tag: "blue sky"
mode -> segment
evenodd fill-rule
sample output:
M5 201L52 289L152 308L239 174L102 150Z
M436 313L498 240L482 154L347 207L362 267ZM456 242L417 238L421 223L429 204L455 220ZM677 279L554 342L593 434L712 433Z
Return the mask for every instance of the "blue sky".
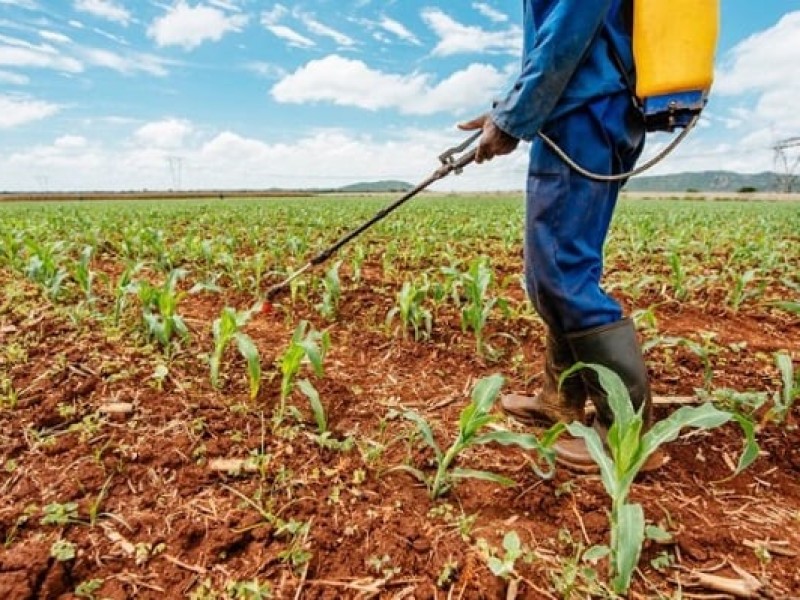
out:
M514 80L521 41L521 2L506 0L440 2L417 0L325 0L278 3L249 0L0 0L0 190L37 190L295 187L342 185L361 180L387 179L420 180L433 170L438 152L463 138L453 125L480 112ZM773 143L800 134L800 112L794 108L800 95L800 0L722 0L722 26L715 85L703 122L678 151L652 173L721 168L752 172L774 168ZM512 156L473 169L439 184L440 189L521 189L527 155L523 147ZM646 151L650 156L664 146L665 137L653 136Z

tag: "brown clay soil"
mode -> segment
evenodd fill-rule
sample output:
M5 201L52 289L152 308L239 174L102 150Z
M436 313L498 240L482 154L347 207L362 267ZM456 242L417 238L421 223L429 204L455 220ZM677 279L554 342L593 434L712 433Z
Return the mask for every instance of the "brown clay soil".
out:
M391 469L406 462L429 472L431 456L401 412L413 408L428 417L441 444L449 445L474 382L484 375L503 373L507 390L534 391L541 382L542 326L536 318L516 318L511 331L498 313L491 320L490 342L502 353L495 362L476 357L473 336L461 331L455 311L436 320L432 341L420 343L394 335L382 324L396 292L381 283L378 265L369 265L361 285L346 284L337 321L327 322L310 306L280 305L275 314L252 320L246 329L261 351L265 380L256 402L249 402L243 363L232 348L226 356L223 390L212 390L202 355L212 347L210 325L226 303L245 308L246 299L207 294L189 296L180 305L193 337L171 361L165 378L153 377L155 365L165 362L157 346L135 343L87 320L71 320L53 309L32 286L0 307L0 345L6 348L4 369L18 392L17 406L0 413L0 599L74 598L79 584L99 579L96 598L215 598L234 582L267 582L274 598L506 598L508 584L486 568L485 547L499 551L504 533L516 530L529 553L517 562L516 598L585 598L601 592L575 558L591 545L608 543L608 500L599 478L558 470L551 481L536 477L525 452L489 446L467 451L458 461L465 467L494 471L516 480L514 488L471 479L459 483L441 501L431 502L425 488L404 471ZM738 579L750 573L762 586L761 597L800 598L800 435L797 408L784 425L764 423L758 434L762 454L751 468L735 478L731 474L743 443L736 424L706 433L689 432L665 448L670 460L660 471L642 476L635 485L632 499L643 504L648 522L660 525L674 536L667 544L647 542L630 596L637 598L724 598L722 591L698 584L698 573ZM704 308L663 301L656 310L660 335L697 338L697 331L712 332L719 351L713 358L713 385L719 388L777 391L780 382L771 354L783 349L800 368L800 319L768 308L734 313L711 302ZM354 439L353 448L326 448L317 443L307 401L299 392L291 397L303 420L273 435L270 415L279 395L280 377L275 361L301 318L330 333L332 342L324 377L313 379L328 413L333 440ZM704 364L684 346L656 347L647 354L655 394L687 396L703 384ZM245 459L258 454L260 469L230 472L213 468L216 459ZM68 523L43 524L44 506L78 504ZM51 557L51 546L59 539L73 543L76 555L68 561ZM131 412L106 414L111 403L131 403ZM594 566L602 582L608 567L604 559ZM661 406L659 417L675 409Z

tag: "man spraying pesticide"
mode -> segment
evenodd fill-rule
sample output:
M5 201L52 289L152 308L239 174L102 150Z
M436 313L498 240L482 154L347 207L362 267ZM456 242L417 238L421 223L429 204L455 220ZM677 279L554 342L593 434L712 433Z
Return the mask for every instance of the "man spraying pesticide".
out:
M674 148L696 124L711 85L719 18L719 0L523 0L524 39L521 70L509 93L487 113L459 126L476 134L440 156L441 166L426 180L315 257L309 263L267 291L264 312L271 311L271 301L303 272L326 261L332 254L434 182L474 162L480 163L514 151L520 140L531 142L526 198L524 253L526 287L530 298L547 327L544 388L535 396L505 395L500 403L506 413L523 421L546 423L582 421L588 398L596 407L594 426L602 438L613 422L613 415L593 370L568 376L559 389L560 376L576 362L599 364L618 373L636 410L642 408L646 430L652 423L652 401L647 371L632 319L624 316L620 304L602 290L603 248L621 187L627 178L652 166ZM558 462L582 472L597 468L582 438L560 439L555 448ZM646 131L670 131L684 129L666 149L643 166L633 169L643 149ZM645 469L661 466L664 455L653 454ZM477 149L468 149L478 139Z
M652 425L652 400L647 371L632 319L623 316L621 305L602 290L603 248L621 186L634 171L635 164L643 148L646 131L685 128L673 146L696 124L711 84L719 17L718 0L524 0L524 39L521 71L509 94L488 113L459 126L464 130L482 130L475 159L478 163L512 152L520 139L532 142L527 183L524 252L527 293L547 326L544 388L535 396L506 395L500 400L504 412L521 420L548 423L582 421L587 399L591 399L597 411L594 425L602 440L613 422L613 415L594 371L585 370L568 377L559 388L560 376L576 362L599 364L617 372L626 387L635 410L642 408L645 431ZM560 439L555 448L558 462L580 471L594 470L595 464L582 438ZM655 469L663 463L663 455L654 454L644 468Z

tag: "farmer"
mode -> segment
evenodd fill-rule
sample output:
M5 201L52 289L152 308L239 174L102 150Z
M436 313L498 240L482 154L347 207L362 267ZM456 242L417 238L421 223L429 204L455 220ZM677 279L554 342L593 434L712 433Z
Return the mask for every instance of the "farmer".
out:
M642 151L645 131L642 117L635 107L623 68L633 73L630 2L625 0L524 0L524 39L521 71L509 93L486 114L458 126L465 130L483 129L475 157L478 163L513 152L521 140L532 142L527 182L524 248L525 276L528 295L547 327L543 389L534 397L507 395L500 401L504 412L524 422L549 422L582 420L587 399L591 399L596 409L595 428L603 438L614 419L593 371L585 370L567 379L559 391L559 376L577 361L602 364L614 370L626 384L635 409L644 406L645 427L651 422L651 396L647 371L632 319L624 317L620 305L599 286L603 268L603 248L621 184L596 182L574 172L536 136L540 130L558 144L579 166L599 174L616 174L630 171ZM582 438L562 438L555 447L558 462L579 471L592 471L596 467ZM647 467L657 467L662 457L651 457Z

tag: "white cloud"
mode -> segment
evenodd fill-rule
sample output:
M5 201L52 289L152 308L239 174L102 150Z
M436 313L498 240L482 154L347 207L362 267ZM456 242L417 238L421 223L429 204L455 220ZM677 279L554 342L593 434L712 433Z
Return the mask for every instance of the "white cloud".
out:
M30 78L25 75L7 71L0 70L0 83L5 83L11 85L26 85L30 82Z
M60 108L57 104L21 96L0 95L0 129L6 129L47 118L58 112Z
M775 26L747 38L732 49L724 58L714 86L715 93L736 95L751 91L763 92L787 85L796 80L797 66L800 62L800 44L796 43L800 35L800 10L783 16Z
M154 147L160 149L173 149L180 148L184 143L186 139L195 129L190 122L182 119L171 118L163 120L149 123L142 126L134 132L134 138L139 145L147 147Z
M464 25L456 21L439 9L431 8L423 11L422 18L438 37L439 41L433 51L435 56L448 56L456 54L469 53L498 52L516 55L520 54L522 38L521 31L516 25L504 31L494 32L486 31L478 27Z
M40 37L44 39L51 42L63 44L68 44L72 43L72 39L63 34L56 32L46 30L42 30L39 33Z
M393 108L405 114L427 115L442 112L464 113L468 109L485 104L490 97L502 87L508 77L491 66L475 64L453 74L437 84L432 83L432 75L415 73L409 75L389 74L370 68L363 61L347 59L334 54L321 59L311 61L276 84L270 92L277 101L289 103L326 102L372 110Z
M485 3L477 2L472 5L479 13L496 23L503 23L508 21L508 16L505 14L495 9L491 6Z
M132 54L124 56L106 49L96 48L84 48L80 52L89 65L106 68L128 75L139 72L162 77L168 74L164 61L156 56L148 54Z
M800 62L800 11L786 13L774 26L744 39L722 58L712 90L712 100L717 96L738 98L738 106L732 108L726 116L732 120L744 121L744 125L737 127L737 131L747 130L751 138L760 140L761 146L759 162L764 165L772 161L771 146L780 140L797 134L800 129L800 113L795 109L800 90L800 80L797 76L797 66ZM755 154L751 151L743 158L752 160Z
M282 25L265 25L266 29L279 38L284 40L292 46L303 48L309 48L316 45L313 41L290 28Z
M66 135L58 138L54 141L54 145L56 148L67 149L73 149L84 148L88 145L88 141L84 136L70 135Z
M15 6L26 9L31 10L38 10L39 8L38 4L33 0L0 0L0 5L8 5Z
M261 14L261 23L266 27L278 24L282 18L286 16L289 12L287 8L280 4L276 4L268 11L263 11Z
M417 37L400 22L384 16L379 22L378 24L381 28L394 35L400 39L416 45L420 45L420 42Z
M232 2L224 0L208 0L208 3L213 6L227 11L236 12L241 12L241 8Z
M207 41L219 41L226 33L241 31L248 22L248 17L240 14L230 15L215 7L199 4L193 7L188 5L185 1L179 0L168 12L154 21L147 30L148 36L155 40L159 46L180 46L189 51Z
M316 131L288 142L270 142L231 131L223 131L206 138L198 138L180 148L183 189L295 188L339 186L365 180L398 179L415 183L431 174L438 165L437 154L465 137L461 132L449 127L446 131L424 130L396 131L377 138L334 130ZM79 136L63 136L48 145L40 145L9 155L0 155L0 189L30 190L42 173L47 173L49 189L76 190L109 189L166 189L174 186L169 163L177 149L148 143L147 139L137 138L135 145L100 145ZM519 189L523 184L527 158L523 149L502 160L471 168L458 177L450 177L434 185L432 189Z
M27 67L46 68L69 73L81 73L84 69L83 64L75 58L63 55L48 45L24 47L7 45L0 45L0 65L22 68Z
M88 13L100 18L119 23L126 27L132 20L132 13L122 5L112 0L75 0L74 7L76 11Z
M277 79L286 75L286 71L281 67L272 63L261 61L253 61L244 65L245 69L261 77L272 79Z
M355 45L355 41L348 36L318 21L313 15L301 13L298 16L311 33L334 40L338 45L347 47Z

